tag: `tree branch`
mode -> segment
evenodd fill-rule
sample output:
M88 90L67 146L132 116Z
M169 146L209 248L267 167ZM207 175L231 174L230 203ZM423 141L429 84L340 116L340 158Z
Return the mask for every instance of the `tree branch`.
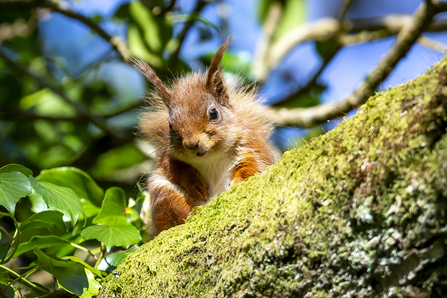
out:
M337 13L337 18L338 22L342 22L345 18L348 11L353 1L354 0L342 0L341 5L340 3L339 9Z
M19 19L15 20L12 24L4 23L0 24L0 44L2 44L5 40L9 40L19 36L20 37L27 37L33 33L37 28L37 14L33 11L31 16L27 23L24 19Z
M445 54L447 53L447 45L443 43L437 41L427 37L421 36L418 40L417 42L421 45L439 52Z
M105 119L94 114L90 113L89 108L83 104L79 102L75 102L66 96L63 90L58 87L51 84L43 80L9 58L4 52L0 50L0 58L3 59L10 68L15 71L30 78L36 82L41 86L47 88L51 90L56 94L67 104L75 108L79 115L87 118L94 124L99 128L109 135L115 139L120 140L124 140L129 138L123 133L114 129Z
M335 18L324 18L314 22L305 24L290 31L281 38L271 49L268 56L267 66L269 70L275 68L280 61L296 46L304 42L312 40L323 40L329 38L339 31L340 25ZM377 31L382 30L382 38L397 34L403 28L411 23L413 19L411 15L388 15L384 16L362 19L343 20L344 33L349 34L367 31ZM434 32L445 31L447 28L447 19L434 20L430 26L426 28L426 32ZM442 5L436 6L437 10L442 11Z
M314 125L323 123L327 120L340 116L341 113L345 113L357 106L365 102L368 96L372 95L375 89L388 75L392 71L399 61L404 56L419 37L423 31L431 22L435 14L434 7L422 4L415 14L412 23L402 28L397 37L391 49L383 60L379 64L366 78L360 86L356 89L354 93L338 103L325 104L310 108L288 109L282 108L274 109L270 109L267 115L276 125L289 126L298 126L309 127Z

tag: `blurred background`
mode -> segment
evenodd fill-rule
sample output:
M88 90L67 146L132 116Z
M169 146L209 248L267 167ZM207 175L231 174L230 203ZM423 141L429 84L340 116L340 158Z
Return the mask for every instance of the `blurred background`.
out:
M338 0L223 0L207 1L185 0L142 0L138 1L116 0L80 0L66 1L0 0L0 166L10 163L18 163L32 169L35 175L43 169L62 166L76 166L86 171L103 187L120 186L130 193L137 192L136 184L144 173L150 170L153 153L138 136L135 127L143 107L144 96L152 86L135 70L125 62L130 54L141 57L154 67L159 77L168 82L180 74L191 70L204 69L221 43L229 36L236 38L223 61L226 78L255 84L268 105L291 107L309 107L324 103L340 101L354 91L392 46L400 24L411 22L411 17L423 0L356 0L352 1ZM437 27L424 31L424 42L420 39L380 85L378 90L384 90L415 78L441 59L446 51L447 27L444 16L436 15ZM346 117L355 115L355 110L323 124L304 129L297 127L277 127L272 139L281 150L299 146L301 142L331 129ZM287 34L297 29L309 30L324 22L328 21L320 34L310 36L294 46L271 65L262 64L265 57L265 49L281 42ZM329 21L348 21L339 31Z

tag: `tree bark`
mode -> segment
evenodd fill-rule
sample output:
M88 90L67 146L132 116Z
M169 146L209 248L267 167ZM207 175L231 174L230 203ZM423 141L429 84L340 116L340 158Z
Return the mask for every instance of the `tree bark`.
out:
M100 297L441 297L447 296L447 78L447 58L414 80L371 97L358 111L357 115L299 149L288 151L274 166L220 195L208 205L202 207L182 225L164 232L132 254L111 274L103 281Z

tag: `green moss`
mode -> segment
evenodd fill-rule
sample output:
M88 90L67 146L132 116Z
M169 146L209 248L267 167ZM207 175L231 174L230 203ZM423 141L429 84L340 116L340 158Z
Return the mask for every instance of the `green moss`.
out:
M284 297L383 297L424 297L447 290L446 247L447 171L447 87L447 60L445 60L415 80L374 96L354 116L331 131L299 149L286 152L280 160L263 173L255 176L219 196L208 205L198 208L196 215L189 218L187 223L164 232L131 255L110 275L103 281L102 297L259 297L263 296Z

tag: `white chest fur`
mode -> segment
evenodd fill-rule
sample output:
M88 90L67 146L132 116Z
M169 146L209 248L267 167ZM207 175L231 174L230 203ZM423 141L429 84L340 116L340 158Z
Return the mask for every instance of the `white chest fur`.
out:
M211 198L216 196L216 195L225 191L228 189L232 181L232 175L234 168L238 161L233 158L229 158L225 156L221 156L216 154L215 156L211 156L202 160L195 162L192 164L199 172L209 185L209 194Z

